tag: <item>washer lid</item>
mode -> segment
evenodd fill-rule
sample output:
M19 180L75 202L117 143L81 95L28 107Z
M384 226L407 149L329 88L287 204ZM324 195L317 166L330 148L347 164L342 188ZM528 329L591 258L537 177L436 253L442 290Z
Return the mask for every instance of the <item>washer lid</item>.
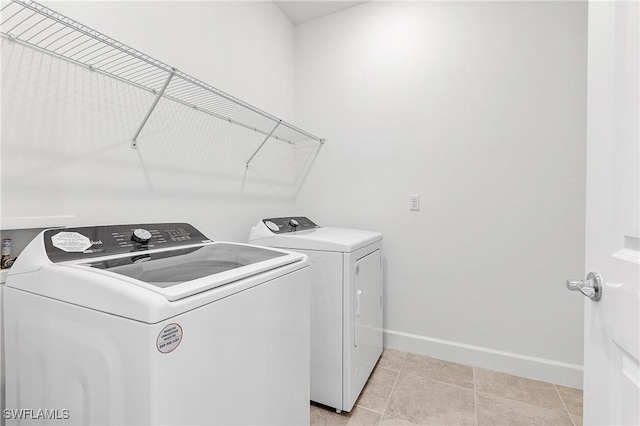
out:
M82 306L89 306L85 300L95 299L97 294L122 296L131 293L144 293L151 298L150 292L163 296L165 300L174 301L288 265L304 261L303 255L280 250L232 243L213 242L189 224L179 223L166 224L116 225L46 230L40 233L22 252L9 274L7 286L62 300L66 300ZM66 279L52 283L52 276L65 275Z
M377 232L353 229L341 228L317 228L315 229L279 234L268 233L271 235L260 234L255 232L250 242L257 244L262 244L270 246L290 249L346 252L349 253L376 242L382 240L382 234Z
M139 252L131 255L112 258L105 258L86 263L78 263L79 267L87 267L97 271L104 271L160 294L173 301L282 266L299 261L301 256L259 247L227 243L210 243L210 244L173 250L144 253Z
M274 248L257 247L243 244L202 241L203 237L196 229L185 224L156 224L144 227L151 235L151 240L145 241L150 235L138 231L140 242L130 238L132 225L120 225L106 229L68 228L64 230L43 231L22 251L19 258L9 272L4 291L13 292L18 290L106 313L152 324L225 298L291 274L309 266L307 256ZM83 237L88 237L92 247L87 248ZM303 285L306 275L298 275Z
M278 279L308 267L308 259L305 255L276 249L236 244L215 242L170 249L151 250L144 254L140 252L65 262L53 263L45 256L41 239L30 246L32 252L27 256L40 265L38 269L21 272L17 270L10 272L5 291L19 290L78 306L150 324L154 324L175 316L236 294L240 294L256 286L274 282ZM296 275L302 284L306 275Z

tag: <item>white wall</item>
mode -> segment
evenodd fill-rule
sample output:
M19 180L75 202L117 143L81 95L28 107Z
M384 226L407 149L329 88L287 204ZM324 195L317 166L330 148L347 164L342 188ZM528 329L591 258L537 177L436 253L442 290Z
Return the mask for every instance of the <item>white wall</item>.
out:
M47 219L32 219L41 216L76 216L64 221L71 225L166 221L183 221L192 223L213 239L246 241L250 227L263 216L289 214L293 207L293 153L289 145L278 142L267 144L246 172L244 164L265 136L219 122L209 116L166 101L161 101L139 138L139 150L131 150L130 140L154 99L151 94L2 39L2 163L1 216L26 219L9 221L24 226L47 226ZM45 2L49 7L288 121L294 121L294 27L272 2Z
M129 149L130 139L152 101L152 95L2 40L2 217L74 216L71 224L168 221L189 221L214 239L245 241L249 228L261 217L300 213L324 225L375 229L385 233L387 345L562 383L580 385L582 357L582 297L564 290L564 279L583 275L586 51L586 5L581 3L437 2L371 2L294 28L272 2L47 2L49 6L238 97L328 139L294 205L290 148L270 143L245 174L244 163L263 138L213 122L211 117L162 101L141 135L138 150ZM422 211L409 213L407 196L421 194Z
M296 203L298 213L310 216L322 225L373 229L384 232L385 257L386 345L559 383L581 386L583 298L564 289L566 278L583 276L584 267L585 146L586 110L586 4L577 2L371 2L296 27L296 116L298 125L321 130L327 141ZM408 212L408 194L421 195L421 211Z

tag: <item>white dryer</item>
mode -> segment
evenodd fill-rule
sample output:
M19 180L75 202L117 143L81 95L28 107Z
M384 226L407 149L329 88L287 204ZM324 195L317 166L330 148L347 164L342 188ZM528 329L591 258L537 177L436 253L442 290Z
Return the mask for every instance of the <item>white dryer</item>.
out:
M214 242L186 223L86 227L47 230L38 235L22 253L10 271L4 291L6 359L6 410L3 414L9 424L251 424L307 424L309 420L309 260L302 254L241 244Z
M363 230L321 227L304 217L262 219L250 232L249 243L289 249L308 255L311 263L311 400L334 408L338 411L351 411L382 352L383 338L382 234Z

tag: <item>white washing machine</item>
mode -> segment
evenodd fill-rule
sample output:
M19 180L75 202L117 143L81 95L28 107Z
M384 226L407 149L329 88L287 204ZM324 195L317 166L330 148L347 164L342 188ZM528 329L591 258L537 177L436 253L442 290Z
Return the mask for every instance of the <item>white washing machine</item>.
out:
M45 230L29 244L11 269L4 289L6 386L6 424L155 424L305 424L309 423L309 262L305 255L276 249L211 241L191 225L176 223L87 227Z
M383 342L382 237L380 233L361 230L321 227L304 217L262 219L250 232L250 243L293 250L308 255L311 263L311 400L334 408L338 411L351 411L382 352Z

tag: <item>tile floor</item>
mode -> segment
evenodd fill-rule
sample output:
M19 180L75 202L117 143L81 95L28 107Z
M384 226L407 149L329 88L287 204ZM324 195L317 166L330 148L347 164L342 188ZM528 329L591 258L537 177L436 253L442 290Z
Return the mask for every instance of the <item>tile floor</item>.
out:
M351 413L336 414L334 409L311 403L311 425L524 425L582 425L582 394L581 390L444 361L390 349L386 349Z

